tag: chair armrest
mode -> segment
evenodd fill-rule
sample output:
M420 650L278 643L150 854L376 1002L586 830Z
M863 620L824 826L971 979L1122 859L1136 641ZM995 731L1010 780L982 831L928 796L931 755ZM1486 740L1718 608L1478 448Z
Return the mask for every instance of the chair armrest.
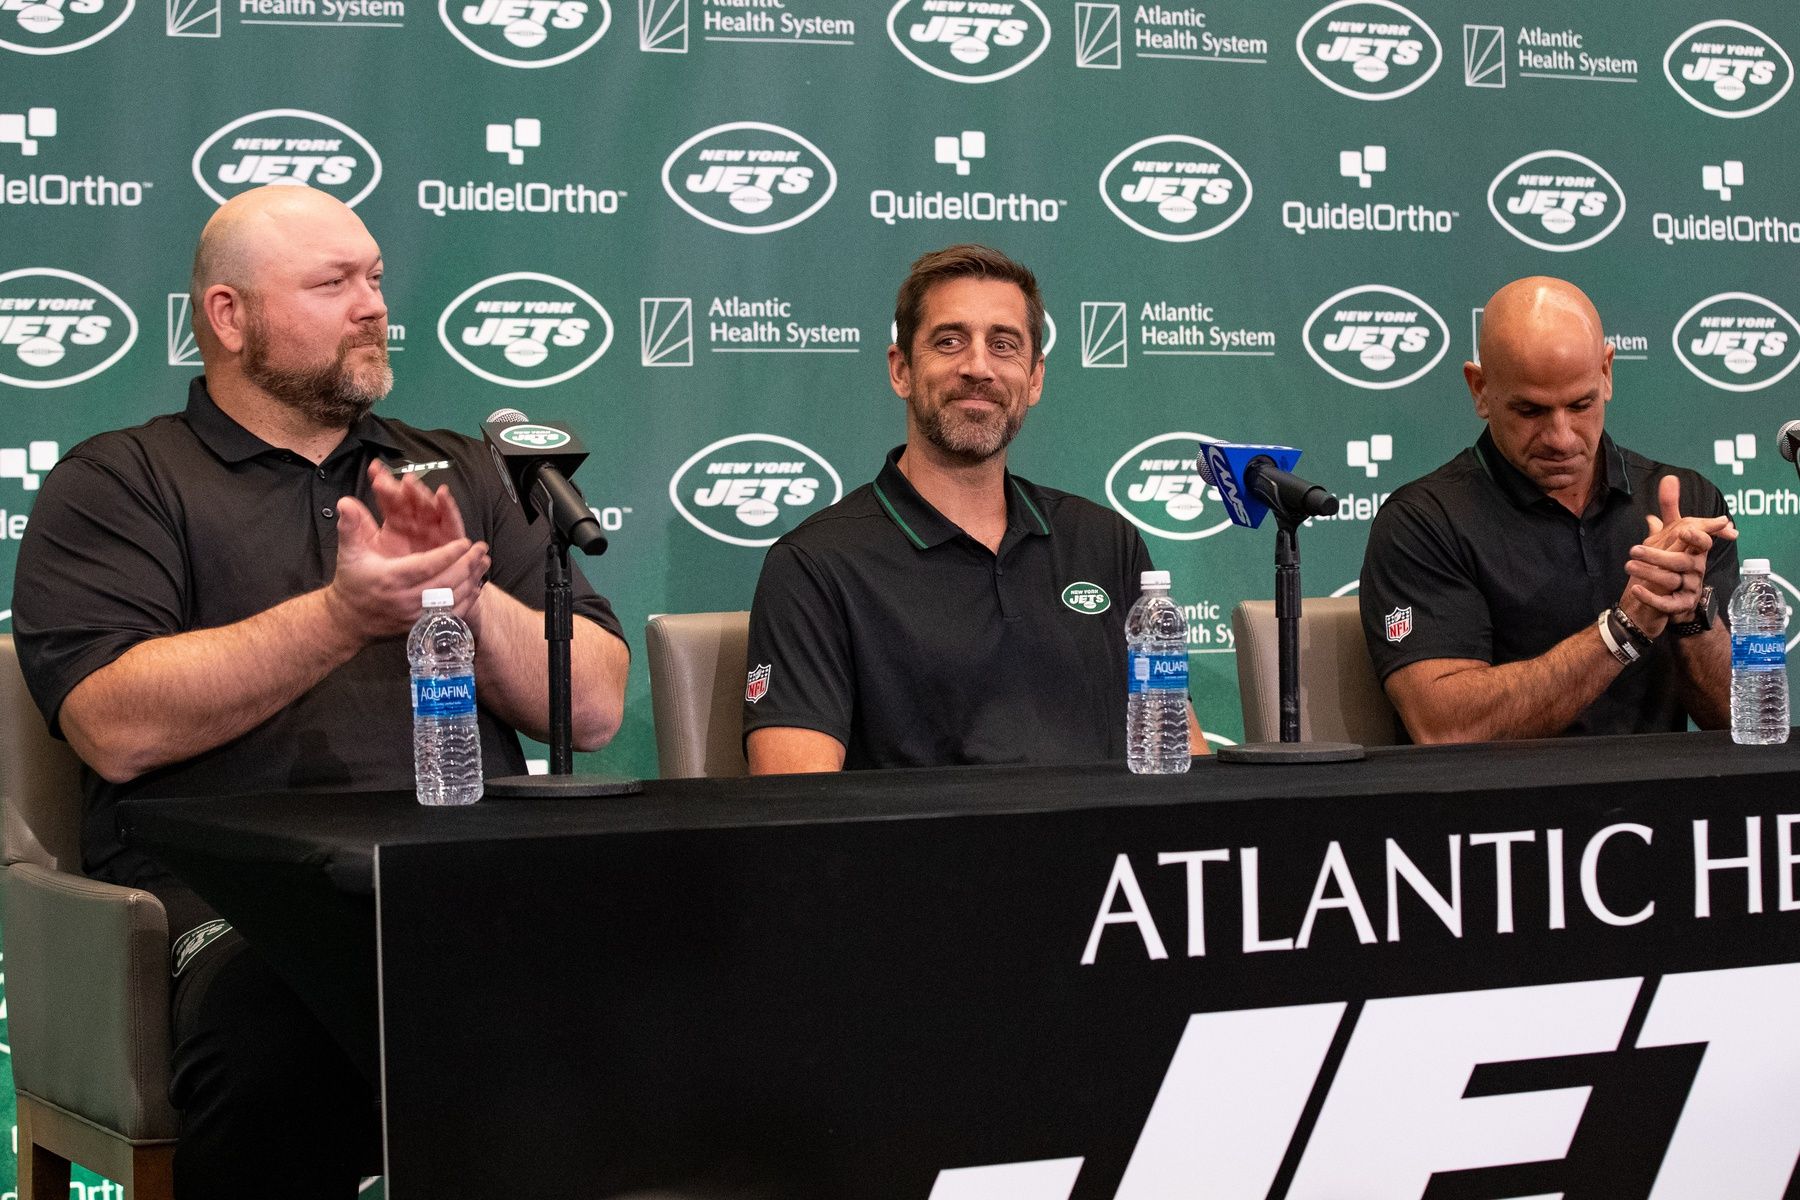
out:
M137 1141L175 1138L179 1122L167 1099L170 1046L168 1001L170 981L167 917L161 902L149 893L20 862L0 871L0 901L4 915L6 995L16 1088Z

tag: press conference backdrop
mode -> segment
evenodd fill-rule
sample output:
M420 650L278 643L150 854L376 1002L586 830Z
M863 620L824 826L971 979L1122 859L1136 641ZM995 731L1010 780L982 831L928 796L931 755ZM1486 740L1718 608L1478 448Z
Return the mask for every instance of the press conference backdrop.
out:
M1747 555L1768 555L1790 594L1800 576L1800 489L1772 434L1799 411L1800 97L1791 96L1800 22L1788 0L1618 3L1224 0L1202 5L1014 0L2 0L0 36L0 597L43 474L81 438L179 407L198 364L185 289L193 236L216 203L259 182L301 180L353 204L383 245L397 385L383 412L465 432L503 405L573 425L596 452L579 478L613 543L586 571L614 601L636 648L624 731L589 767L653 774L654 746L640 633L648 613L746 608L766 545L873 474L904 424L883 374L894 290L913 256L958 239L994 243L1038 270L1051 320L1046 389L1011 458L1020 473L1111 505L1141 529L1189 610L1195 707L1220 740L1241 737L1228 610L1237 599L1272 595L1272 530L1235 530L1194 467L1197 435L1303 446L1302 472L1337 490L1344 510L1303 533L1304 585L1312 595L1354 591L1369 520L1391 489L1447 460L1479 432L1459 373L1494 287L1527 272L1567 276L1593 295L1618 353L1609 429L1627 447L1704 470L1728 495Z

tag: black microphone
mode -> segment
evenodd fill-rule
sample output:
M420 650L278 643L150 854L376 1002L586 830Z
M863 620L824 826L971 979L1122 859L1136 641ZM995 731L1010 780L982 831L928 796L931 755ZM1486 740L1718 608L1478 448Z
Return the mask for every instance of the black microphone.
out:
M568 478L587 457L587 451L570 431L554 425L532 422L519 410L506 408L494 411L483 425L484 438L510 497L520 504L530 522L545 514L557 534L570 545L594 556L605 552L608 542L583 496Z
M1299 521L1315 516L1330 516L1339 512L1340 501L1325 488L1291 473L1276 462L1276 453L1291 464L1299 458L1299 451L1292 448L1221 443L1202 444L1198 460L1202 478L1219 489L1234 523L1252 528L1259 524L1263 514L1243 502L1242 496L1253 497L1283 519Z
M1778 448L1782 457L1789 462L1796 462L1799 467L1796 457L1797 449L1800 449L1800 420L1790 420L1781 426L1777 434Z

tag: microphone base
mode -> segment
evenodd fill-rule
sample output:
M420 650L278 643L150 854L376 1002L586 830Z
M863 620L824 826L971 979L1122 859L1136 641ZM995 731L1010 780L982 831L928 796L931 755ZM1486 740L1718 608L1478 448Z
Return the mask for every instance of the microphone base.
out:
M528 775L488 778L484 783L483 799L578 799L640 794L643 790L642 780L596 774Z
M1218 747L1213 754L1220 762L1259 764L1315 764L1359 761L1366 758L1365 748L1360 744L1328 741L1314 742L1265 742Z

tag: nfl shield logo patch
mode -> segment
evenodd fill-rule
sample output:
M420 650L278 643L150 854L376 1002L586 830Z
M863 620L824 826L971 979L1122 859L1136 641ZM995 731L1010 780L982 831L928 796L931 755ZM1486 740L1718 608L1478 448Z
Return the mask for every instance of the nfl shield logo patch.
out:
M747 702L755 705L767 692L772 668L771 664L759 664L748 672L745 697Z
M1385 616L1385 632L1387 640L1397 644L1410 634L1413 628L1413 611L1411 606L1397 608Z

